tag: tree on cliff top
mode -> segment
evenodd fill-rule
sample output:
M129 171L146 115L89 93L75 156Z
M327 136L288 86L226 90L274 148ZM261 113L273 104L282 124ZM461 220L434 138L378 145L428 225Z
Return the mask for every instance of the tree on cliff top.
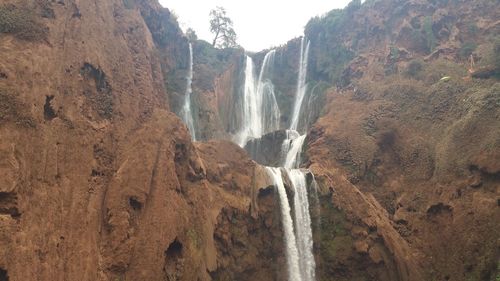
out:
M231 19L227 16L224 8L219 6L214 9L210 11L210 31L215 34L212 46L221 48L236 47L237 45L236 40L237 36L233 28L233 23Z

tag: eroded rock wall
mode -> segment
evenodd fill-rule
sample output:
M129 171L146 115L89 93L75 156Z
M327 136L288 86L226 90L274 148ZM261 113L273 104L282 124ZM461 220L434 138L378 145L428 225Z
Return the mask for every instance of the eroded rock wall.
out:
M247 157L243 150L231 143L193 144L184 125L169 109L169 74L183 62L175 60L187 43L169 12L154 1L66 1L51 2L2 1L0 8L15 12L29 10L31 18L14 18L39 24L46 32L46 37L28 39L8 30L0 34L0 156L0 278L11 280L212 280L211 273L224 271L228 255L222 256L217 234L221 232L225 210L231 210L249 218L251 213L256 224L248 228L265 230L255 204L251 207L256 181L265 186L262 173L254 174L257 165ZM266 260L250 260L246 264L255 268ZM33 25L26 25L19 30L25 32ZM43 10L51 16L43 18Z

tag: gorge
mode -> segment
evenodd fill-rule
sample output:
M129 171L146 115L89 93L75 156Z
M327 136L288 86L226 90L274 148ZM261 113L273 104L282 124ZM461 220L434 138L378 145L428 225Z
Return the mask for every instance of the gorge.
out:
M379 0L353 1L346 7L311 19L304 28L304 35L273 48L254 53L240 48L214 48L212 44L183 33L174 14L155 0L117 0L95 1L61 0L0 0L0 281L41 280L256 281L348 281L499 280L500 262L500 6L496 0Z

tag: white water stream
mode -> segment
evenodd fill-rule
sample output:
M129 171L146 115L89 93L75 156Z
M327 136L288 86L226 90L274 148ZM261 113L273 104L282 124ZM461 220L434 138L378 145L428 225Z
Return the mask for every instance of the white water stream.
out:
M282 175L280 168L267 167L267 171L274 183L278 192L280 203L280 207L282 218L282 222L285 239L285 249L287 265L288 277L288 281L302 281L299 263L299 255L292 217L291 216L291 210L284 185Z
M181 112L181 117L185 123L191 135L193 141L196 141L196 132L194 126L193 116L191 104L192 85L193 73L193 54L192 45L193 44L189 43L189 68L188 73L186 77L187 83L186 87L184 103Z
M259 74L258 81L255 80L254 65L252 58L249 56L246 57L245 82L243 100L242 127L235 138L235 142L243 148L250 138L260 138L266 133L274 131L279 128L279 124L280 112L276 100L274 92L274 87L269 78L270 70L274 61L275 50L271 50L265 56Z
M299 119L301 112L302 105L307 89L306 79L307 75L307 70L309 50L310 42L304 37L302 37L301 44L301 48L299 64L299 72L297 82L297 87L294 105L292 115L290 127L289 129L298 131Z
M290 128L286 133L286 139L281 146L281 161L283 168L266 167L267 172L276 188L279 198L284 235L288 277L288 281L315 281L315 262L313 252L313 245L306 177L306 171L298 169L301 163L301 154L306 134L300 135L297 130L300 118L300 113L307 88L306 80L309 43L302 39L301 46L299 73L297 80L297 88ZM235 137L235 141L242 147L252 138L259 138L267 133L279 130L280 112L276 99L273 84L271 80L272 68L274 64L275 50L271 50L264 57L257 81L255 76L254 63L250 56L246 57L244 93L242 103L242 121L241 128ZM189 129L193 140L197 140L193 117L193 112L191 102L193 71L193 54L192 45L189 43L189 68L186 78L187 82L184 103L180 114ZM287 178L294 195L291 208L283 178Z

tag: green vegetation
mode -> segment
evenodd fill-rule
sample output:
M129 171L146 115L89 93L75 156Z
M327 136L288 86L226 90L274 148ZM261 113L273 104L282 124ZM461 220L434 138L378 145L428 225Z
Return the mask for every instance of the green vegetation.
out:
M469 33L474 34L476 34L478 32L478 28L476 24L473 22L468 25L468 29Z
M354 51L343 44L341 39L343 34L347 29L348 19L361 5L359 1L353 1L343 10L336 9L331 11L323 17L315 17L308 22L305 28L305 36L311 40L311 65L313 79L323 80L333 84L344 85L350 83L341 77L346 65L355 55Z
M461 47L459 52L459 56L463 59L467 59L476 49L477 48L477 44L473 42L465 42Z
M397 47L391 46L390 49L390 59L393 60L397 60L399 57L399 49Z
M17 7L13 5L0 6L0 33L4 33L11 34L17 38L28 41L37 41L46 40L48 33L48 28L38 21L36 14L27 9Z
M421 72L423 68L423 62L420 60L417 59L413 60L409 63L407 68L405 72L406 76L414 78L421 73Z
M347 251L348 253L351 249L353 242L348 230L344 226L346 223L344 216L340 211L336 209L330 201L332 199L328 196L320 198L321 211L320 224L321 239L320 240L320 251L321 255L325 261L335 261L336 255L340 254Z
M145 21L147 26L151 33L156 44L160 47L166 47L167 43L174 42L183 37L182 32L177 21L177 17L167 9L156 10L150 9L151 10L141 9L141 14Z
M404 72L403 71L404 76L425 82L427 84L433 84L441 80L443 77L448 76L455 80L460 79L467 75L467 70L465 66L445 59L438 59L438 60L426 63L418 59L410 61L410 62Z

